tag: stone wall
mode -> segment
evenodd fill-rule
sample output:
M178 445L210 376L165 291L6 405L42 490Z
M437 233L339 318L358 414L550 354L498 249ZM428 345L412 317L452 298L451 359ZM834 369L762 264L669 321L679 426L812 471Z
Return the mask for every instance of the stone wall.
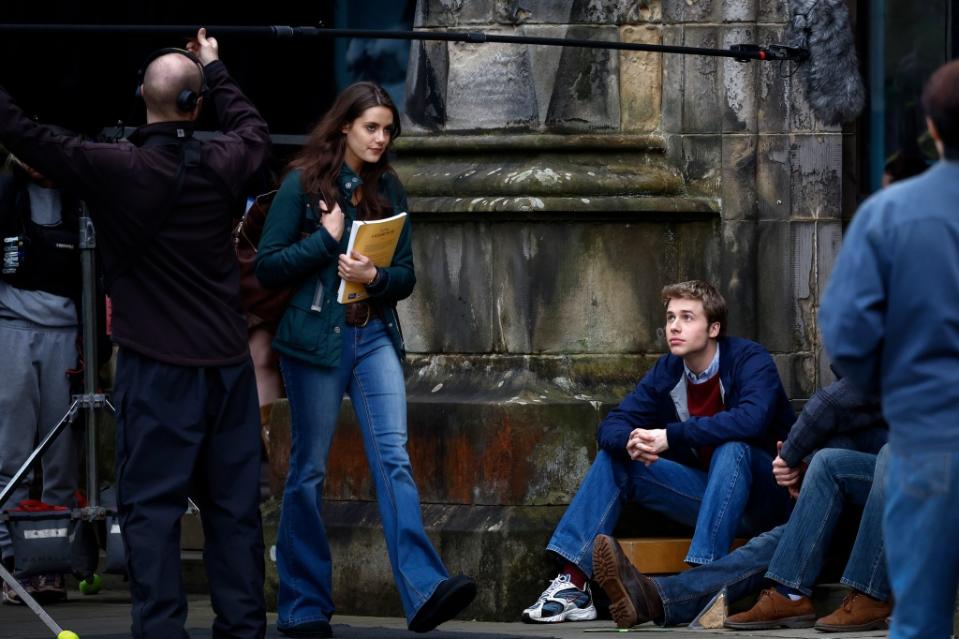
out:
M595 454L595 425L664 350L659 290L665 283L699 277L717 282L731 303L730 333L757 339L773 352L790 396L804 399L828 376L815 321L819 299L841 237L843 133L817 122L803 100L801 80L777 63L740 63L722 58L519 45L425 42L411 44L403 137L396 143L398 171L409 193L418 284L412 297L399 305L408 354L409 447L429 533L452 568L478 576L481 592L469 615L512 621L538 594L552 570L541 550ZM420 0L415 28L715 47L781 41L787 12L783 0ZM334 581L340 611L366 613L399 612L360 440L350 409L343 410L326 488L326 519L336 562ZM280 460L288 444L288 413L274 410L273 455ZM647 532L663 519L640 513L623 518L623 524ZM276 511L266 511L268 538L272 537Z
M843 149L842 131L816 121L803 98L802 72L789 78L791 70L777 63L740 63L724 58L517 45L446 43L419 43L412 46L407 99L412 135L580 132L639 133L663 136L669 162L683 174L687 194L715 198L722 220L717 228L717 270L697 273L717 280L731 303L730 328L732 333L758 339L774 352L791 396L803 399L829 376L815 324L816 310L841 234ZM744 42L782 43L787 12L785 0L633 0L477 0L422 0L417 8L416 27L422 30L480 30L491 33L722 47ZM653 338L654 327L629 327ZM631 352L632 340L624 340L620 351Z

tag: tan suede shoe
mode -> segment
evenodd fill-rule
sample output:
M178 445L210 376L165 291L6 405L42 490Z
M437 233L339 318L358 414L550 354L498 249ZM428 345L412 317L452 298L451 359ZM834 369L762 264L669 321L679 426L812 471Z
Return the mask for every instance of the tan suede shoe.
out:
M808 628L813 626L816 618L814 609L809 597L804 596L795 601L781 594L772 587L761 592L756 603L750 610L730 616L723 625L728 628L743 630L752 630L786 628Z
M847 594L839 608L831 614L817 620L815 624L815 629L824 632L843 632L888 629L888 619L892 611L892 601L879 601L853 589Z

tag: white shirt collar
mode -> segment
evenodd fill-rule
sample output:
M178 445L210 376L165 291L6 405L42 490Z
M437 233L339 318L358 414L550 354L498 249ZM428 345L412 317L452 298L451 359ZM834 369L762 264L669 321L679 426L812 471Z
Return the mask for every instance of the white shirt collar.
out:
M697 374L690 370L684 360L684 369L687 380L694 385L705 383L714 377L718 372L719 368L720 348L717 342L716 351L712 360L705 370L701 373Z

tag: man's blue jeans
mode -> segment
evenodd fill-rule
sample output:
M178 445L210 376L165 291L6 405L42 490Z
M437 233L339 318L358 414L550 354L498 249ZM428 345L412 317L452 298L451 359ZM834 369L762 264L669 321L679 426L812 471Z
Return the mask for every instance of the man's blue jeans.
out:
M292 447L277 542L277 566L279 575L278 626L288 627L318 620L329 621L334 611L331 593L332 569L330 550L321 515L322 494L329 451L344 393L349 393L358 420L371 473L373 477L391 566L408 622L449 574L424 532L419 501L406 448L407 435L405 387L401 364L381 321L372 319L365 328L344 327L342 361L338 368L317 367L289 357L281 356L281 368L290 404L292 423Z
M944 639L952 636L953 618L959 574L959 544L956 539L956 532L959 528L959 453L946 450L941 452L911 452L895 449L891 452L886 488L888 497L883 524L888 547L890 574L895 601L890 637L894 639Z
M857 537L842 579L845 584L879 599L889 599L889 587L885 569L880 521L884 505L882 482L887 456L884 449L877 460L875 455L839 449L823 449L816 454L806 474L798 502L787 523L751 539L747 544L711 564L697 567L674 576L653 579L663 601L665 626L689 623L722 588L726 588L731 602L763 588L764 576L782 582L780 575L791 575L789 584L808 592L822 565L822 558L839 518L842 503L865 505ZM873 466L876 472L876 482L871 481Z
M890 589L883 546L882 518L885 502L884 480L888 456L888 445L878 455L848 450L832 449L821 450L814 456L802 485L801 498L797 504L785 533L771 561L767 578L809 595L821 570L824 557L844 504L852 504L864 508L854 546L841 581L846 585L879 600L888 600Z
M772 458L762 450L741 442L730 442L715 448L708 472L661 458L649 466L629 460L625 455L616 457L601 449L546 548L576 565L588 576L592 576L592 545L596 534L611 534L618 520L624 503L630 500L696 529L685 561L695 564L707 564L727 554L735 535L753 535L786 520L791 503L786 491L776 485L771 473Z

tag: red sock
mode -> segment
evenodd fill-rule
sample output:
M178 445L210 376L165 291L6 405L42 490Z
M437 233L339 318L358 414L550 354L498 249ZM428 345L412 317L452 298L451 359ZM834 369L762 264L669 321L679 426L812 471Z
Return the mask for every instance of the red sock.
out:
M570 581L579 589L584 589L587 579L587 577L579 567L571 563L567 562L563 567L562 572L570 577Z

